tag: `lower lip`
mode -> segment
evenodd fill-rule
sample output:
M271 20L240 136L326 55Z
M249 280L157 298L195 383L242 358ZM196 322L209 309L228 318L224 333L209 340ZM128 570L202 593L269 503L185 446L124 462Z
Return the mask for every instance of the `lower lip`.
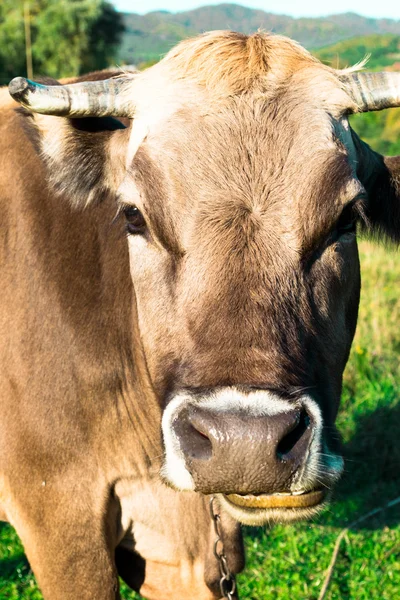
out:
M307 493L296 495L277 494L271 495L256 495L258 496L248 495L243 496L238 494L225 495L225 498L232 504L238 507L249 509L271 509L275 508L284 509L293 509L310 508L316 506L322 502L326 493L322 490L316 490Z

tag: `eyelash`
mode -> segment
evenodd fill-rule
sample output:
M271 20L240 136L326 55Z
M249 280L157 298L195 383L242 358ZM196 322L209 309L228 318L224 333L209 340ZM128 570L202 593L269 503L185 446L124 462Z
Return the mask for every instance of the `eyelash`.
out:
M144 233L146 229L146 222L141 211L135 206L130 204L120 204L116 218L117 219L124 217L126 221L125 226L126 231L128 235L140 235Z

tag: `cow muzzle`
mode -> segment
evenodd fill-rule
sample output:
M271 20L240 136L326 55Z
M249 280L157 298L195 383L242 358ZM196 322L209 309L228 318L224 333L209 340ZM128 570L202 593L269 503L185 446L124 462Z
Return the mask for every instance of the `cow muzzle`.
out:
M329 452L324 448L322 453L322 417L319 407L311 398L305 397L295 402L283 399L271 392L264 390L251 391L246 393L234 388L221 388L201 395L190 393L177 394L170 402L165 410L163 420L163 433L166 453L163 475L168 482L178 489L190 489L206 494L220 494L224 505L234 517L243 522L252 524L272 520L294 520L314 512L321 506L326 495L325 491L332 481L338 477L342 468L341 460L333 455L329 465L321 469L321 456L329 460Z

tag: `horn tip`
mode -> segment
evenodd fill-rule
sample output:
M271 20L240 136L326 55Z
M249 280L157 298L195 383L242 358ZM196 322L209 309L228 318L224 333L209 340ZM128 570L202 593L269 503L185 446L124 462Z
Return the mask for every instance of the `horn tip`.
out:
M27 79L23 77L16 77L10 82L8 87L10 95L17 101L22 101L26 92L29 88L29 83Z

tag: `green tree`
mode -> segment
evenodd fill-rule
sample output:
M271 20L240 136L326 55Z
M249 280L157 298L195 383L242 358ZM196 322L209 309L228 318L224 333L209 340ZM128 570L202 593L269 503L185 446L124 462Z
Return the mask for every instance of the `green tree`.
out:
M58 78L76 75L83 71L106 67L112 63L123 29L121 18L111 5L103 0L28 0L31 17L31 26L33 69L35 75L46 75ZM24 21L23 15L24 0L0 0L0 73L1 83L5 83L15 75L26 75Z
M33 0L31 9L32 17L32 32L33 64L35 72L55 77L60 77L74 75L79 72L81 58L87 50L90 27L100 14L100 0Z
M19 6L14 0L1 0L0 5L0 84L6 84L12 76L25 73L25 50L24 31L23 10L22 1Z
M80 73L84 73L105 68L114 65L123 34L125 30L123 16L115 10L113 6L107 2L102 2L100 12L98 16L90 26L87 52L83 55L80 67Z

